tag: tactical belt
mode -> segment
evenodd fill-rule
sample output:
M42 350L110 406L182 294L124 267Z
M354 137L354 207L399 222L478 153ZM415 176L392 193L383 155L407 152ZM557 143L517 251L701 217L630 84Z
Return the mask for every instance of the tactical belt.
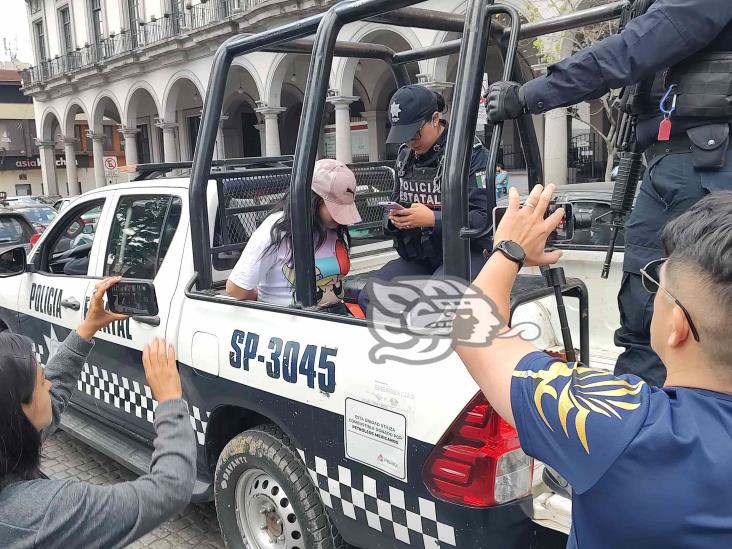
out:
M671 154L690 154L692 163L696 169L718 169L725 165L728 151L732 143L730 139L730 126L726 123L719 123L700 126L688 129L686 133L673 137L670 141L656 142L647 148L644 154L648 165L659 156Z

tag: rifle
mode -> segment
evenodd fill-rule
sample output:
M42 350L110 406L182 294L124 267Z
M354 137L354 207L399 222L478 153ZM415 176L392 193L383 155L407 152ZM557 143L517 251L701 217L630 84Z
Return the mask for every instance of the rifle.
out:
M625 221L632 208L643 164L642 155L637 143L636 134L637 115L632 113L637 112L633 104L643 92L643 88L649 85L646 81L622 90L616 105L618 116L617 132L615 142L616 147L619 152L619 165L610 206L611 228L610 240L601 276L604 280L608 278L612 259L619 231L624 227ZM622 19L619 31L620 33L629 21L645 13L654 0L636 0Z

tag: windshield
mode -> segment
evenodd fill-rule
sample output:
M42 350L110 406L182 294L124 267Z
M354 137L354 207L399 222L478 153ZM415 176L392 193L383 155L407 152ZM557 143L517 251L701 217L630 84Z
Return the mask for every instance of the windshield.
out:
M17 210L24 215L25 215L28 220L34 223L37 223L45 227L48 226L58 213L53 207L40 207L36 208L25 208Z

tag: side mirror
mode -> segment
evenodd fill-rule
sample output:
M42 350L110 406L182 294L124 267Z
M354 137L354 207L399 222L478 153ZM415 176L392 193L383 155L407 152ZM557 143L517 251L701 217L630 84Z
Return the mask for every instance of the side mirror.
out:
M4 278L19 275L26 271L26 251L24 246L12 248L0 254L0 278Z

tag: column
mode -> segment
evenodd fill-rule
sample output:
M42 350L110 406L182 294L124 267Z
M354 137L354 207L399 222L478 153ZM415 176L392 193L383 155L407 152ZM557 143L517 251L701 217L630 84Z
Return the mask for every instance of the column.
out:
M334 105L335 109L336 141L336 159L345 163L352 163L352 158L351 124L350 123L350 104L359 99L356 97L334 96L327 99L328 102Z
M41 162L42 176L43 194L48 195L58 195L58 186L56 174L55 153L55 142L51 140L46 141L42 140L36 140L36 143L39 148Z
M230 117L226 115L220 115L217 133L217 136L214 159L222 160L226 157L225 152L224 134L223 127L225 123Z
M420 82L423 86L432 91L441 94L445 100L446 104L446 111L443 115L443 117L448 118L451 104L451 95L450 93L454 87L454 84L449 82L442 82L431 80ZM429 75L421 74L417 77L425 77Z
M287 110L281 107L271 107L262 106L254 110L264 117L266 154L267 157L277 157L281 155L279 128L279 114Z
M80 182L78 179L76 160L76 146L77 140L72 137L64 137L63 141L64 145L67 177L67 183L69 196L76 196L81 194Z
M176 134L177 124L160 120L156 125L163 133L164 162L169 163L178 161Z
M368 124L369 144L369 162L376 162L381 159L382 153L386 140L386 111L366 111L361 114Z
M88 131L87 136L92 142L93 154L94 170L95 186L98 188L106 185L104 165L104 151L103 147L104 143L104 133L98 133L98 134Z
M126 165L135 165L139 163L137 144L137 135L140 130L124 127L123 125L119 130L124 139L125 145L125 159Z
M544 147L544 179L546 183L552 183L559 185L566 184L568 177L568 139L567 116L566 109L562 108L550 111L545 114Z
M266 156L266 131L264 122L259 124L255 125L255 127L259 133L260 143L260 156ZM246 145L243 141L242 146L242 150L245 150ZM242 135L242 141L245 139Z

